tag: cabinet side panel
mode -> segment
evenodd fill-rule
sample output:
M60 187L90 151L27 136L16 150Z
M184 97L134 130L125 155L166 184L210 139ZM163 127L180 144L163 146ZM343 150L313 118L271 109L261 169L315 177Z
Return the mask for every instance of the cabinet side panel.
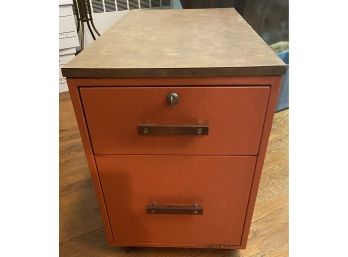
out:
M246 248L251 223L257 195L258 189L263 167L265 157L268 144L269 136L271 131L273 119L280 88L281 77L277 78L277 79L270 81L271 86L271 90L265 120L264 126L261 138L259 151L255 169L249 200L248 206L242 238L241 243L241 248L244 249Z
M81 104L80 97L78 89L78 85L74 79L69 79L67 80L74 110L78 125L84 148L89 168L94 187L98 201L99 206L105 228L106 238L109 244L114 244L114 241L108 216L107 209L105 203L103 194L97 169L93 152L90 141L88 130L84 116L84 112Z

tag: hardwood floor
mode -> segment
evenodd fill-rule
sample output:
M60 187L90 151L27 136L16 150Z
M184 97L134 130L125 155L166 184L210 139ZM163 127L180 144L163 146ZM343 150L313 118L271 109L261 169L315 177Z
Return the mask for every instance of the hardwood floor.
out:
M63 92L60 96L60 230L60 257L103 257L112 256L123 257L127 256L138 257L180 257L184 256L207 257L273 257L288 256L288 109L275 114L275 116L256 203L248 244L246 250L194 249L154 248L117 248L108 246L105 240L103 227L82 144L69 95Z

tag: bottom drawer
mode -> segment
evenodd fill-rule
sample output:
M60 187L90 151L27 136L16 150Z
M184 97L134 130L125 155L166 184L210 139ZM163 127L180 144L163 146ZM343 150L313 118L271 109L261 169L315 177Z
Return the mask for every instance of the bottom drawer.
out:
M207 156L134 155L98 155L96 158L98 170L114 239L116 244L132 246L174 246L205 247L236 246L240 245L252 179L257 157Z

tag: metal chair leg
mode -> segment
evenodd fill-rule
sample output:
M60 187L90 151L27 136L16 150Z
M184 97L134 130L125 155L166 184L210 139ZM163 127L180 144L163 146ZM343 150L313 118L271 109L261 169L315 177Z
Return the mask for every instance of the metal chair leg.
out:
M94 40L96 40L96 38L94 34L88 21L86 22L89 30Z
M79 33L80 27L80 16L78 6L76 2L76 0L73 0L73 9L77 18L77 33Z
M81 48L81 52L84 48L84 25L82 21L81 23L81 43L80 41Z
M100 35L100 34L96 28L92 19L90 20L91 22L91 24L93 28L99 37Z
M79 33L80 40L81 52L84 48L84 40L85 32L84 23L88 23L87 24L88 29L92 36L93 40L96 40L96 37L93 31L94 30L97 35L100 36L99 32L96 28L94 24L92 16L92 12L89 0L73 0L73 3L75 7L76 11L77 21L78 19L77 29L78 35Z

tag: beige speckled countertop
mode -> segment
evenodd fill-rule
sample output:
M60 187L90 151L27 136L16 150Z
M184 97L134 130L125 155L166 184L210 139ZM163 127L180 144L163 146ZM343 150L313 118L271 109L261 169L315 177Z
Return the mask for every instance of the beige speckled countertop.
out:
M133 77L191 77L224 76L243 76L282 75L285 71L285 64L242 18L233 8L223 8L221 9L202 9L136 10L130 11L99 38L71 61L63 67L62 72L65 77L112 77L116 78Z

